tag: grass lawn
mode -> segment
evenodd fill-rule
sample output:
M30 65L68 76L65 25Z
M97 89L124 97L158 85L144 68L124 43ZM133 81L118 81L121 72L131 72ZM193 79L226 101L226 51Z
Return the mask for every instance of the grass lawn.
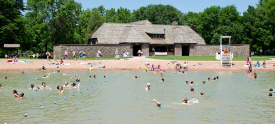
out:
M215 56L149 56L151 57L147 57L145 58L155 59L170 60L179 60L194 61L220 61L215 59ZM271 60L271 58L275 58L275 56L252 56L251 59L252 61L256 61ZM246 57L233 57L233 61L246 61Z

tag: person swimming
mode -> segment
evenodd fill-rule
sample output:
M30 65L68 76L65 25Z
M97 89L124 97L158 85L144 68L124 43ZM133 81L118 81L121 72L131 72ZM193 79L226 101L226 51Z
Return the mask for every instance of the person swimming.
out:
M194 82L192 80L190 85L194 85Z
M59 91L59 93L64 93L63 87L58 85L57 88Z
M129 78L136 79L139 77L135 76L135 77L131 77Z
M31 88L29 89L33 90L37 90L34 88L34 84L31 84Z
M269 93L270 98L272 95L272 93Z
M258 79L257 73L255 72L254 71L254 76L252 76L252 79Z
M65 82L65 86L64 84L63 87L70 87L68 84L68 82Z
M22 92L18 94L17 97L19 98L23 98L24 97L24 93Z
M210 77L209 76L208 81L210 81Z
M58 65L57 68L57 73L60 72L60 69Z
M3 88L1 84L0 83L0 88Z
M161 103L154 99L152 100L156 102L157 109L161 109Z
M92 76L95 78L96 78L96 75Z
M191 93L195 92L194 91L194 88L192 86L190 89Z
M185 84L188 84L190 82L188 81L187 80Z
M203 92L201 92L200 95L203 96L206 94Z
M161 81L164 82L164 78L162 78Z
M7 76L5 76L4 79L7 79Z
M76 79L76 82L81 82L81 80L80 79Z
M203 81L202 84L205 85L205 81Z
M217 80L220 78L217 76L216 79Z
M47 78L52 74L49 73L46 77L46 74L44 74L42 78Z
M269 91L273 92L273 88L270 88Z
M104 74L103 78L106 78Z
M49 87L47 87L45 82L42 82L42 86L39 86L41 87L37 86L38 87L40 87L37 89L42 89L42 87L45 87L47 89L53 90Z
M22 74L24 74L24 71L22 71Z
M184 97L182 105L183 104L187 104L191 103L195 100L197 99L195 98L194 98L189 101L187 100L189 99L185 98Z
M79 82L77 86L76 87L76 83L71 83L70 85L72 86L69 88L75 88L79 89L80 85L80 84Z
M17 89L16 91L14 88L13 93L15 97L18 97Z
M145 89L147 91L151 90L150 89L151 84L149 83L147 83L147 85Z
M78 77L76 73L75 77Z

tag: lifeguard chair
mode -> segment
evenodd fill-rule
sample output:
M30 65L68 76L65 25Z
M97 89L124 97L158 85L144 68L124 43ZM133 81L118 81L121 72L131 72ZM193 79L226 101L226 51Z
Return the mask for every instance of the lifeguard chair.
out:
M231 36L221 36L220 39L220 50L221 48L220 56L220 60L222 68L224 66L228 66L232 67L232 62L233 56L232 51L230 46L231 44ZM229 39L229 43L228 44L224 44L222 43L223 39Z

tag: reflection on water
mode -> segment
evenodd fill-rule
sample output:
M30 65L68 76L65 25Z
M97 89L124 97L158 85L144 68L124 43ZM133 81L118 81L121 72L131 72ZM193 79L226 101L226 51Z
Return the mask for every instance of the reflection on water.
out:
M4 88L0 92L0 102L1 106L0 117L0 123L10 122L19 123L87 123L91 122L96 123L182 123L186 122L193 123L267 123L273 122L275 107L274 108L275 97L268 97L268 89L272 87L275 80L274 72L258 72L259 79L256 80L249 78L245 72L217 72L195 71L189 71L186 76L167 71L164 75L165 82L160 82L161 77L151 72L133 71L105 71L101 70L92 72L76 71L66 71L67 76L60 73L52 73L51 77L45 79L41 78L43 74L46 74L50 72L26 72L24 75L19 72L4 72L0 73L0 81ZM65 89L65 94L60 94L55 90L57 85L64 85L64 81L69 81L71 77L75 80L74 74L78 74L78 78L82 81L80 87L81 93L76 89ZM41 86L42 81L47 83L45 84L54 90L41 90L34 92L28 89L32 83ZM199 104L185 105L180 104L185 97L189 99L196 98L199 100ZM16 91L25 93L25 98L21 99L15 98L12 93L13 88L18 90ZM193 81L199 85L194 85L195 93L189 93L191 85L185 85L185 80ZM156 109L156 103L151 99L155 99L161 102L163 109ZM218 76L220 80L207 82L207 77ZM144 89L149 81L151 84L151 91L147 92ZM199 93L203 91L206 95L202 98ZM140 79L132 79L129 77L140 76ZM89 75L97 75L97 78L89 78ZM29 114L27 118L23 117L23 114ZM8 80L3 79L4 76L8 76ZM202 81L206 81L206 85L202 85ZM104 74L107 79L102 79ZM40 111L39 107L45 107ZM126 72L124 75L117 75ZM52 103L57 101L57 105ZM36 76L40 79L35 80ZM62 100L65 96L66 100Z

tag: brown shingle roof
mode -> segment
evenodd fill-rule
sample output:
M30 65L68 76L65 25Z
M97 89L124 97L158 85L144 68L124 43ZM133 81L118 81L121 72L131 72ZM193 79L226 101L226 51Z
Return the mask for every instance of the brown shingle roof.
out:
M185 43L190 43L205 44L205 43L204 39L188 26L184 26L160 25L150 24L152 23L147 20L144 20L135 22L127 23L105 23L90 37L93 38L97 38L99 44L109 44L130 43L141 43L160 44L164 44ZM165 38L164 40L155 40L150 38L146 33L146 32L150 32L165 33ZM165 28L165 32L164 31Z

